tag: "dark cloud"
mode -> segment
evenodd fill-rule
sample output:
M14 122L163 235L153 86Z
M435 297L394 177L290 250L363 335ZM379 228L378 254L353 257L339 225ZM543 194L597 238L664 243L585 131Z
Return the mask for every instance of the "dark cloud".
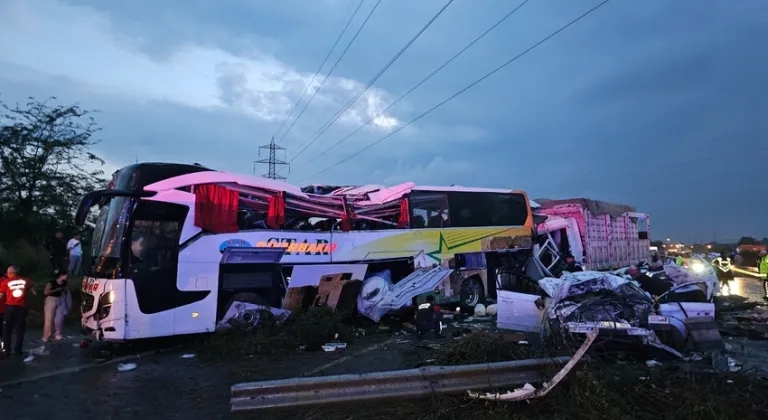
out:
M615 1L409 128L312 181L399 182L408 178L417 182L522 188L534 196L585 196L631 204L652 215L654 232L684 240L717 237L768 236L768 223L762 211L768 206L768 189L764 185L768 124L762 116L768 107L768 3L763 0L716 1L648 0L644 1ZM116 30L157 60L167 60L179 46L191 43L214 46L240 54L271 54L301 71L313 73L356 1L324 0L293 2L256 2L238 0L222 3L197 1L115 2L66 0L101 9ZM88 89L66 81L0 80L17 95L60 92L105 110L99 118L105 129L104 153L123 164L137 153L157 159L194 161L248 173L256 146L265 142L277 126L223 109L201 109L160 102L143 103L90 94ZM514 17L392 110L405 123L597 3L593 0L554 1L531 1ZM518 3L510 2L474 2L458 0L376 84L397 97ZM394 0L383 3L335 73L367 82L444 2ZM294 163L292 179L302 179L352 154L387 133L366 129L312 164L300 166L353 129L335 125ZM217 81L223 104L249 102L255 107L273 98L245 89L247 76L237 69L224 68ZM285 141L293 153L333 111L312 106Z

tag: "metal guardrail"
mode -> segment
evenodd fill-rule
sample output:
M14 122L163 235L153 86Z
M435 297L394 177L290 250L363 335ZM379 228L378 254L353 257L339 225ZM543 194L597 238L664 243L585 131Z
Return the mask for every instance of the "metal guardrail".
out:
M232 387L231 411L252 411L270 408L306 406L357 401L363 401L425 396L436 394L460 394L472 390L517 386L527 383L543 381L542 368L567 363L572 357L559 357L555 358L532 359L495 363L453 366L428 366L416 369L393 371L305 378L298 378L237 384Z

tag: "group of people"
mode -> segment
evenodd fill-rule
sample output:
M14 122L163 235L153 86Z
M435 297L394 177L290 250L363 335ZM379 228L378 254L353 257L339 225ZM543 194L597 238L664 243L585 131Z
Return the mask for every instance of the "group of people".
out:
M45 285L42 292L45 297L43 311L44 315L43 342L57 341L63 339L63 324L65 315L71 310L72 302L68 288L68 275L77 275L82 261L82 248L77 234L65 245L60 232L51 239L44 245L50 254L50 260L53 271L52 277ZM10 265L0 277L0 348L2 356L23 355L23 348L27 325L29 295L37 296L38 291L32 280L21 275L18 265Z
M712 263L715 269L722 290L729 291L730 282L734 277L732 269L732 265L738 266L743 264L743 259L740 255L733 253L729 256L727 252L722 252L720 256L714 259ZM762 279L764 294L763 299L768 301L768 252L765 250L761 250L757 259L757 266L759 274Z
M80 269L82 262L82 245L80 241L79 235L75 234L65 245L63 233L58 232L44 244L44 248L50 253L50 262L54 272L65 272L71 276L75 276L79 274Z

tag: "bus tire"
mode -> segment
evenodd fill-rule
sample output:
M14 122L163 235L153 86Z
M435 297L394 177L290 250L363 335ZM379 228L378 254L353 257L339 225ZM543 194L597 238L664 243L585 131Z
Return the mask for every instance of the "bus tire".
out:
M478 304L485 303L485 293L482 281L479 276L473 275L462 281L460 288L459 304L461 312L464 313L472 314L476 305Z

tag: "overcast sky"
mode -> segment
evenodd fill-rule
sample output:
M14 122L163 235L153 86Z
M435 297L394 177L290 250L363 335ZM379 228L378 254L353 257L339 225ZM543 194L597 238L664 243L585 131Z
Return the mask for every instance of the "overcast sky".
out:
M586 197L634 205L652 216L652 236L657 239L706 240L768 235L768 0L615 0L425 117L341 165L333 165L400 127L597 4L600 0L532 0L462 56L382 115L373 117L523 0L456 0L372 87L300 155L292 160L310 138L370 81L447 0L383 0L302 116L280 143L292 164L288 182L354 184L411 182L525 189L532 198ZM0 6L0 94L5 102L55 95L62 101L100 110L101 141L96 151L114 167L141 161L198 162L214 168L250 174L259 149L277 131L360 0L131 0L2 0ZM365 0L352 25L311 89L315 89L376 1ZM372 118L373 122L318 159L312 159ZM298 115L310 93L292 114ZM295 121L292 116L277 138Z

